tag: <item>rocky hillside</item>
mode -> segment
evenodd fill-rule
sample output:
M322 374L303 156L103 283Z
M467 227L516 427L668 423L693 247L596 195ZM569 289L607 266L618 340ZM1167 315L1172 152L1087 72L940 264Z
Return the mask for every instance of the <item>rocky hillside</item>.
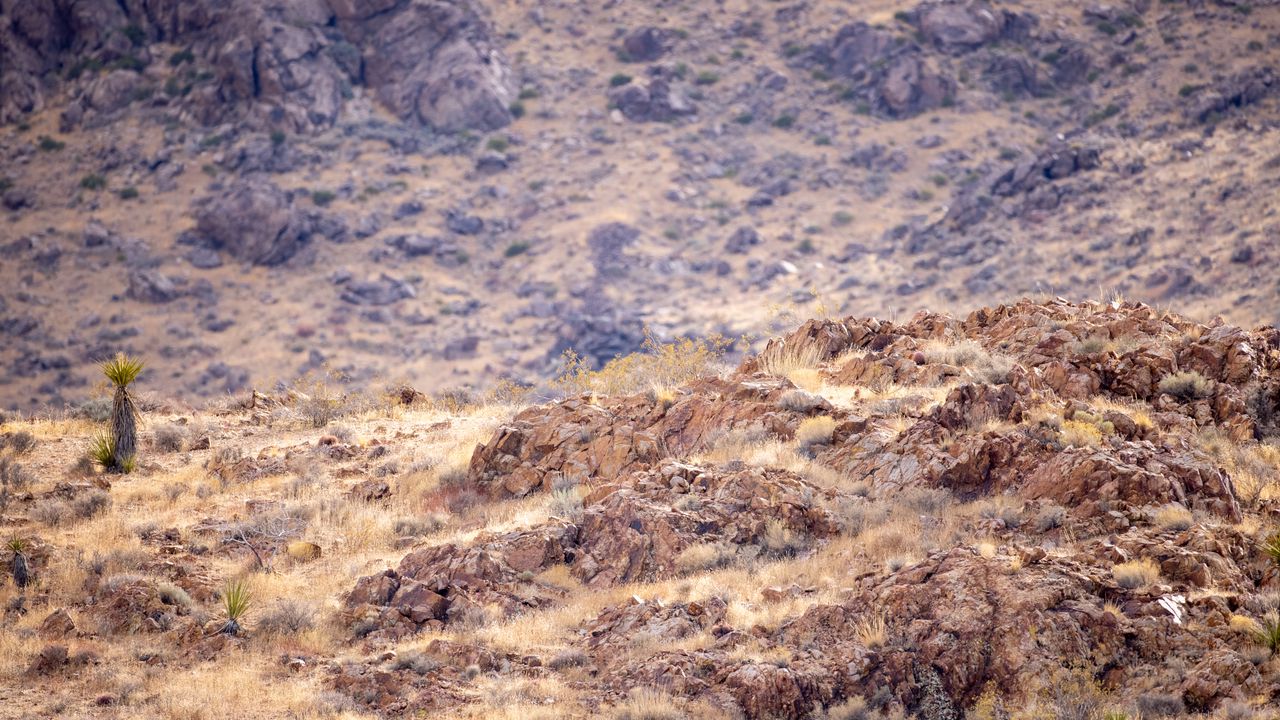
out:
M13 421L4 426L2 533L21 541L35 584L0 586L0 709L14 717L141 717L750 718L984 718L1273 717L1280 702L1280 504L1280 331L1198 323L1142 304L1052 302L987 307L960 318L925 312L906 320L811 320L731 370L712 372L700 347L674 345L578 378L591 392L536 406L441 407L402 393L332 417L317 415L315 395L255 396L251 407L196 413L150 407L139 470L123 477L96 475L73 466L95 429L83 419ZM249 591L249 610L229 634L224 607L235 588Z
M639 348L646 336L766 335L793 320L821 313L903 316L924 307L962 312L1024 293L1094 298L1116 294L1245 325L1277 321L1276 225L1268 208L1277 183L1275 66L1280 18L1274 2L1131 1L1107 5L1015 2L632 3L544 2L533 5L476 0L190 0L0 0L0 197L5 215L0 268L0 406L30 409L92 397L93 362L123 348L158 357L148 382L165 396L212 397L328 371L361 388L403 379L426 390L546 380L569 347L596 365Z

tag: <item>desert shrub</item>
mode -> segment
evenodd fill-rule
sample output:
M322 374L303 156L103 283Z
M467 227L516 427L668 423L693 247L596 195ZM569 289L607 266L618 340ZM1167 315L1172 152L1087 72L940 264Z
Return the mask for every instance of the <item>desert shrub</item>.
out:
M36 446L36 441L33 435L27 431L18 431L0 436L0 448L8 447L15 455L22 455L31 451Z
M100 397L87 400L81 403L76 409L77 414L87 419L100 423L105 422L110 418L112 409L112 402L111 398L105 397Z
M1066 445L1074 447L1091 447L1099 445L1102 441L1102 432L1095 424L1079 420L1069 420L1063 422L1059 434L1059 439Z
M610 79L609 83L611 87L619 87L630 83L632 80L632 76L622 73L615 73Z
M1275 564L1280 565L1280 532L1269 537L1262 545L1262 550Z
M93 488L78 495L71 501L70 508L71 514L78 519L85 519L93 517L109 509L111 505L110 495L104 490Z
M185 431L181 426L174 424L166 424L156 429L154 436L154 444L157 450L164 452L177 452L182 450L185 437Z
M836 422L832 417L824 415L815 417L807 418L800 423L795 433L796 440L799 445L806 448L815 445L829 444L836 427Z
M1120 563L1112 567L1113 577L1120 586L1127 589L1135 589L1147 586L1157 581L1160 576L1160 570L1154 561L1144 557L1144 559Z
M336 198L336 194L331 191L322 189L313 191L311 195L312 202L316 205L322 207L328 207Z
M733 545L726 543L698 543L687 547L675 557L675 570L681 574L696 574L726 566L733 561L736 554L736 549Z
M1136 698L1135 703L1139 712L1143 718L1178 716L1185 713L1185 707L1182 699L1179 695L1166 693L1143 693Z
M570 395L592 392L608 395L629 394L647 390L675 387L715 371L731 342L717 335L704 338L682 338L669 343L660 342L651 334L647 334L641 351L609 361L599 370L592 370L587 361L570 350L565 352L563 359L564 365L555 385Z
M875 710L861 697L852 697L839 704L829 707L821 717L824 720L870 720L876 716Z
M786 391L778 400L778 405L782 408L792 412L805 413L824 405L825 401L820 395L801 389L797 388Z
M551 496L549 507L549 511L551 515L573 522L577 522L581 519L583 511L583 500L581 492L578 488L572 487L554 491Z
M675 703L670 696L658 690L650 688L635 688L630 692L626 701L615 710L612 716L612 720L686 720L687 716Z
M393 531L399 537L418 537L434 533L446 525L448 521L448 516L441 513L431 513L423 516L397 519L393 525Z
M1198 438L1201 448L1230 475L1237 497L1247 507L1256 507L1260 501L1275 497L1280 489L1280 447L1272 442L1240 442L1219 431L1206 429Z
M1157 526L1165 530L1181 531L1189 529L1194 524L1194 519L1190 510L1176 503L1171 503L1159 509L1155 515L1155 522Z
M293 385L290 392L294 411L314 427L320 428L339 418L357 413L370 407L370 399L360 394L344 392L337 386L347 380L345 376L326 372L322 374L316 373L308 373L297 380ZM332 434L347 442L335 429Z
M405 652L392 661L392 669L399 670L409 670L421 675L426 675L441 667L438 661L423 652L410 650Z
M1171 374L1165 377L1158 383L1159 391L1184 401L1202 399L1212 395L1214 388L1214 383L1195 371L1188 371Z
M162 602L166 604L184 608L191 608L194 604L188 593L178 586L168 582L157 582L156 588Z
M70 510L66 502L52 498L45 498L35 503L29 510L29 516L35 521L50 527L57 527L63 524L70 515Z
M34 481L34 475L22 465L7 456L0 456L0 490L8 490L21 491L30 486Z
M105 188L107 183L106 178L100 174L89 174L82 177L80 181L80 186L87 190L99 190Z
M793 557L809 547L809 538L802 533L794 531L777 519L767 521L760 540L760 545L762 552L769 556L777 558Z
M991 352L974 340L962 340L954 343L948 343L937 341L929 343L924 349L924 354L927 361L951 365L961 368L973 379L990 384L1000 384L1008 382L1009 376L1015 364L1012 358L1002 354Z
M316 610L310 605L293 599L279 599L272 608L261 615L256 624L257 629L262 633L278 636L296 635L310 630L315 626L316 616Z
M561 671L568 668L586 666L590 661L589 657L583 651L571 648L559 652L550 659L547 666L554 671Z

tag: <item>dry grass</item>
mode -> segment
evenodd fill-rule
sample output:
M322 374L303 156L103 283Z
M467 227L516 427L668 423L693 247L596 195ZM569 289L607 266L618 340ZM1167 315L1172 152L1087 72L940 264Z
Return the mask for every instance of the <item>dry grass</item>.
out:
M1101 431L1095 424L1077 420L1063 421L1059 434L1059 438L1064 444L1074 447L1094 447L1101 444L1103 435Z
M931 341L924 346L923 351L926 358L929 362L946 364L961 368L966 376L975 381L992 384L1006 383L1016 362L1009 356L990 351L974 340L962 340L957 342Z
M656 397L696 378L714 374L720 370L724 353L733 344L730 340L717 336L696 339L681 338L671 342L662 342L647 332L641 351L611 360L598 370L593 370L585 359L570 350L566 352L563 359L564 365L556 384L563 393L575 395L586 393L605 395L622 395L648 391Z
M1156 525L1164 530L1181 531L1189 529L1194 523L1194 518L1192 512L1179 504L1169 504L1159 509L1155 514L1154 520Z
M1155 562L1148 558L1125 562L1113 566L1112 574L1118 585L1127 589L1139 589L1155 583L1160 577L1160 568Z
M1272 442L1239 441L1218 430L1206 430L1199 435L1200 447L1230 475L1237 497L1247 508L1256 508L1262 502L1280 498L1280 447Z
M885 646L888 638L888 628L885 616L881 613L865 616L859 620L855 630L855 636L866 648L875 649Z
M800 423L795 432L795 437L798 444L803 447L829 444L837 424L832 417L824 415L807 418Z

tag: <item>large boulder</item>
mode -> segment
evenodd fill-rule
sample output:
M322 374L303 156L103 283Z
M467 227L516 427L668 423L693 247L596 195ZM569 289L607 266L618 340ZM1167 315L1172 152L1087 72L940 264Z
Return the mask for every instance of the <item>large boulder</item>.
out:
M364 55L365 80L385 105L402 118L411 119L442 131L491 130L507 125L511 118L508 108L514 98L514 87L507 61L490 41L488 27L471 3L416 0L388 20L377 18L378 29L371 33Z
M239 183L224 193L207 198L196 205L196 232L212 249L225 251L241 262L270 266L285 262L307 243L313 232L313 219L294 207L290 196L273 183L258 178Z

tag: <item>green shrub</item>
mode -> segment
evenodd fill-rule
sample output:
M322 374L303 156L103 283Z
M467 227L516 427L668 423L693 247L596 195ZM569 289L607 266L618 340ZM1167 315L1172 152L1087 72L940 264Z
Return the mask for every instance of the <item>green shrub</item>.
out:
M719 81L720 77L717 73L710 71L700 71L695 79L695 84L700 85L712 85Z
M789 129L794 125L795 117L789 114L784 114L775 119L773 123L774 127L781 129Z
M123 200L131 200L139 197L139 192L135 186L129 186L119 190L118 196Z
M503 152L508 148L509 144L508 140L506 138L498 137L491 137L488 141L486 146L489 150L497 152Z
M66 143L47 136L40 136L38 139L38 146L41 151L48 152L54 152L63 150Z
M521 241L517 241L510 244L505 250L504 255L509 258L518 256L526 252L530 248L529 243Z
M609 83L611 87L619 87L628 84L632 81L632 77L624 73L615 73L610 79Z
M509 106L509 110L512 116L517 119L522 118L526 113L525 105L521 101L516 101Z
M80 186L85 189L90 190L99 190L105 187L107 183L105 177L100 174L89 174L82 177L80 181Z
M317 190L312 192L311 198L314 204L321 207L326 207L330 205L336 197L334 192L326 190Z
M286 134L281 129L271 130L270 137L271 144L278 147L284 144L287 138Z

